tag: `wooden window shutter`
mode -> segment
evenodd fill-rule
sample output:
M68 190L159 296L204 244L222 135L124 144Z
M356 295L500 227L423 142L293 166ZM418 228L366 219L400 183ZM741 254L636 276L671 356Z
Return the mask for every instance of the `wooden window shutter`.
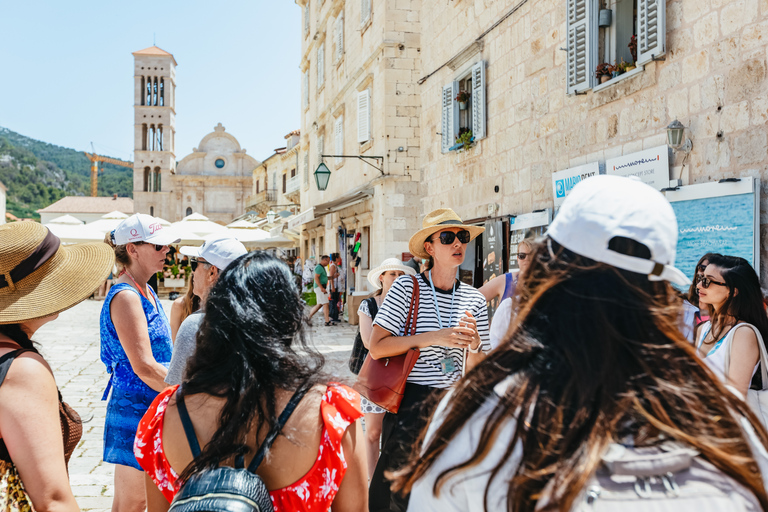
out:
M666 46L665 42L666 38L666 0L638 0L638 38L637 42L638 46L638 57L637 64L641 65L652 61L654 57L662 56L666 50Z
M458 105L455 98L458 93L459 87L459 83L455 81L443 87L442 92L441 147L441 152L446 153L455 143L455 139L458 133L459 116L458 115Z
M361 0L361 25L363 25L367 22L370 17L371 13L371 0Z
M324 81L324 42L319 45L317 52L317 88L319 89L323 87Z
M342 11L337 19L336 24L336 61L338 62L342 58L344 51L344 16Z
M370 138L370 89L366 89L366 90L358 92L357 100L358 128L357 139L358 143L362 143L367 142Z
M567 76L567 94L573 94L591 88L594 83L595 58L593 57L596 52L596 40L597 31L594 27L594 8L592 0L567 0L567 58L566 62Z
M305 36L309 34L310 20L310 2L311 1L307 0L305 5L304 14L304 30Z
M471 104L472 104L472 133L475 140L483 139L486 135L486 111L487 105L485 89L486 88L485 67L485 61L480 61L472 67L471 75L472 79Z
M344 147L343 118L343 114L336 119L334 130L335 136L335 155L343 155ZM342 163L343 159L341 158L336 158L334 162L338 165Z

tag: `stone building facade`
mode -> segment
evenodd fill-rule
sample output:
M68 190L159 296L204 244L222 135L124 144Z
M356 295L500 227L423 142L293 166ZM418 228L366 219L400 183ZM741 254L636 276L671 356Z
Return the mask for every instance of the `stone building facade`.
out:
M154 46L134 53L134 191L135 211L161 217L173 223L194 212L202 214L214 221L226 224L244 213L246 199L251 191L253 171L260 163L246 153L237 140L219 123L212 132L204 137L198 147L177 164L175 154L175 116L176 62L172 54Z
M179 162L172 180L172 197L170 212L173 218L180 219L194 212L202 214L215 222L227 224L244 213L246 200L252 189L253 171L259 164L257 160L246 154L246 149L242 148L236 138L225 131L225 127L219 122L212 132L206 135L192 152Z
M340 227L352 236L360 233L362 240L361 260L348 281L350 287L365 291L367 270L387 257L400 256L406 251L410 234L419 226L420 92L416 86L421 70L420 2L416 0L397 1L375 0L296 0L302 11L302 113L300 151L301 157L301 202L305 209L294 229L301 230L301 255L305 258L344 250L344 241L339 236ZM326 191L318 190L313 172L322 161L330 169L330 176Z
M598 162L666 144L666 127L676 118L687 127L685 135L694 145L689 155L676 151L670 158L670 179L681 179L683 185L711 182L724 178L758 176L762 179L760 236L766 242L766 181L768 177L768 82L765 75L768 44L768 0L637 0L631 3L608 0L557 0L473 2L421 1L421 40L430 42L421 47L422 74L416 88L421 98L419 130L423 196L418 214L443 206L453 207L463 218L477 219L530 212L553 207L552 173L590 162ZM482 68L482 119L455 120L463 114L452 95L466 86L477 87L474 71ZM595 75L597 64L631 59L630 36L638 33L638 67L601 85ZM483 129L470 149L460 152L448 150L463 126ZM609 26L600 27L599 8L612 8L613 20ZM767 278L766 248L761 246L762 278Z
M299 141L300 143L300 131L293 131L285 136L286 146L275 150L273 154L259 164L253 171L253 182L250 196L246 199L246 211L256 212L259 216L263 216L271 210L296 212L300 211L300 191L301 187Z

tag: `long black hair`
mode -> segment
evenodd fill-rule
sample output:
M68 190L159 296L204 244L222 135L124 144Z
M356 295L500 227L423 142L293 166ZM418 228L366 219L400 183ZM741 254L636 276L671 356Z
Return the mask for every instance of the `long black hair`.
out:
M687 295L685 297L689 303L697 307L700 307L698 291L697 292L698 274L698 269L705 261L709 263L713 257L722 256L718 253L708 252L701 257L694 268L694 273L692 277L692 283L689 288Z
M768 434L747 404L729 391L695 353L695 349L679 330L680 302L673 288L666 282L650 281L646 275L613 268L572 252L548 238L534 246L530 267L518 290L519 310L504 341L457 383L435 430L423 450L414 447L411 463L396 475L395 488L406 491L431 469L440 471L431 489L433 493L450 492L450 483L462 481L492 450L500 460L489 472L485 492L485 510L489 510L488 498L491 481L507 488L506 510L520 512L570 510L598 467L609 444L628 436L640 447L667 438L693 446L708 461L756 495L762 508L768 511L768 498L759 469L738 416L747 416L763 445L768 447ZM466 460L455 460L447 469L437 468L436 461L491 396L493 408L479 431L478 443ZM649 258L652 252L645 245L626 239L617 239L608 248L634 257ZM506 465L522 445L521 460L511 475ZM512 437L500 437L502 429L510 420L517 421ZM497 396L493 388L510 378L504 396ZM544 497L549 498L549 504L539 507Z
M18 344L24 349L30 350L39 353L33 342L25 331L22 329L21 324L15 323L17 324L4 324L0 325L0 334L2 334Z
M716 254L709 258L709 264L718 267L729 292L728 296L722 307L717 311L712 311L712 332L716 339L720 339L731 326L727 321L726 316L734 317L737 322L747 322L757 327L764 340L768 339L768 315L765 309L759 278L754 269L746 259L739 257Z
M246 435L255 426L257 431L272 427L276 421L276 390L292 390L328 381L321 373L324 357L309 345L304 329L305 321L304 305L292 274L284 262L263 252L256 251L239 257L222 272L206 299L205 316L198 333L196 350L187 367L187 376L182 385L182 396L204 393L225 399L216 431L211 440L181 475L182 481L201 470L218 466L221 461L247 452Z

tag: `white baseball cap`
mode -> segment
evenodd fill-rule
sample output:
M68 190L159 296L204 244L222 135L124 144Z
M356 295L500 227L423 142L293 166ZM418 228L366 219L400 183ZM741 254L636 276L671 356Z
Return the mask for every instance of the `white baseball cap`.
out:
M671 205L660 192L636 179L609 175L599 175L577 184L565 200L556 217L547 231L547 235L564 247L582 256L626 270L647 275L651 281L665 280L678 285L685 286L691 284L687 276L674 266L678 233L677 221ZM615 237L627 237L650 248L651 258L647 259L627 255L609 249L609 242Z
M172 228L162 226L160 219L144 214L137 213L123 220L111 234L112 239L115 245L124 245L128 243L143 242L160 245L166 245L177 243L181 240Z
M200 247L188 246L183 246L178 250L182 254L191 257L199 257L215 266L220 270L224 270L230 264L239 257L247 253L245 246L235 238L228 237L226 238L218 238L213 240L207 241Z

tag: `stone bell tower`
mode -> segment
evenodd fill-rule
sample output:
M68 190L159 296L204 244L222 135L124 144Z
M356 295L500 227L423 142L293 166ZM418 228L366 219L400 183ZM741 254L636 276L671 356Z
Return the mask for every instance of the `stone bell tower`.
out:
M168 218L174 214L171 205L172 176L175 172L175 71L176 62L173 55L155 46L132 53L134 60L134 167L133 184L135 212L148 214L163 218L172 222L176 219Z

